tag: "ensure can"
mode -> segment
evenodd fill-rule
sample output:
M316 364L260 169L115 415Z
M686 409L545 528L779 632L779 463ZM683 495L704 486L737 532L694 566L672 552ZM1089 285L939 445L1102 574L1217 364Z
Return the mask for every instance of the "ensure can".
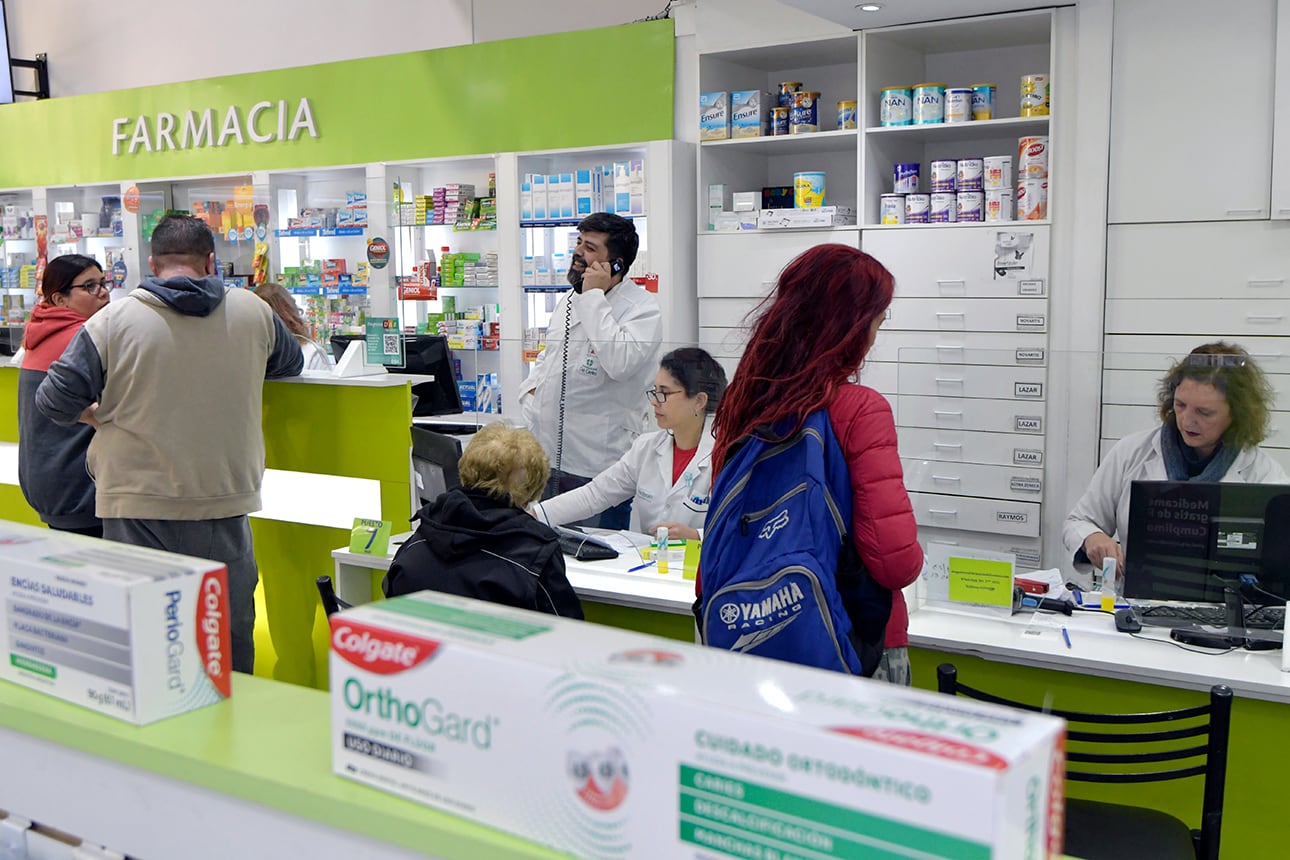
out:
M972 84L971 88L972 94L971 99L972 117L973 121L989 120L994 118L994 110L997 88L993 83Z
M1016 214L1017 220L1043 220L1047 218L1047 199L1048 183L1046 179L1024 179L1018 182L1016 197Z
M857 128L857 103L855 99L849 100L839 100L837 103L837 128L842 129L853 129Z
M938 193L930 194L928 223L956 223L957 209L957 195L953 193Z
M973 119L972 108L972 90L968 88L951 88L946 90L945 97L944 122L949 123L967 122Z
M984 192L985 198L985 222L1005 222L1014 220L1015 212L1013 192L1012 187L996 189L988 189Z
M931 162L930 168L931 172L931 192L957 192L957 162L953 160L936 160Z
M771 130L772 135L785 135L789 134L789 117L790 109L787 107L772 107L770 110Z
M941 83L925 83L916 85L913 89L913 124L938 124L944 122L945 96L945 85Z
M1013 188L1012 163L1012 156L994 156L983 158L984 172L983 186L986 191L1004 189L1009 189Z
M778 86L778 106L788 108L792 106L793 100L793 93L800 91L803 85L801 82L781 82Z
M897 163L893 169L893 192L899 194L914 193L918 191L920 163Z
M1020 116L1024 117L1041 116L1048 116L1050 112L1050 85L1048 73L1024 75L1021 80Z
M985 196L983 191L961 191L956 194L956 213L958 222L979 222L984 220L984 204Z
M957 160L957 192L964 192L983 191L983 179L984 163L982 158L967 158Z
M1017 173L1018 180L1048 178L1048 136L1028 136L1019 139Z
M905 223L927 223L930 209L930 194L916 193L905 195Z
M882 126L906 126L912 123L912 103L911 88L903 86L884 87L881 91L880 122Z
M818 121L818 110L819 92L798 90L792 94L793 102L790 109L789 122L789 130L790 134L817 132L819 128Z
M880 224L902 224L906 222L906 194L883 194L880 198Z

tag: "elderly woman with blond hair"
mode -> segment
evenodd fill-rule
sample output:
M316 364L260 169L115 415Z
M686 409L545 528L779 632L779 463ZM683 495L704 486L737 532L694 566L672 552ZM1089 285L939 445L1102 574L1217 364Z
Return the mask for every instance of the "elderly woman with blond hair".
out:
M525 511L540 496L550 474L549 461L535 437L526 430L491 423L474 435L458 463L462 486L447 491L418 511L418 528L396 554L382 587L387 598L422 590L432 590L566 617L583 618L582 606L567 579L563 557L556 534Z

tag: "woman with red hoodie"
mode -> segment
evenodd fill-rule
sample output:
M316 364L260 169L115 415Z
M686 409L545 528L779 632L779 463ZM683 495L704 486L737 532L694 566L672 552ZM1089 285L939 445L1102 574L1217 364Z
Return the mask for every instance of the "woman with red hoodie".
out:
M47 263L41 281L41 297L24 329L23 353L18 390L19 451L19 482L27 502L50 528L102 537L102 522L95 514L95 486L86 469L86 453L95 429L84 423L64 428L44 416L35 406L35 393L52 363L56 361L87 319L108 304L108 290L100 264L93 258L76 254L57 257Z
M808 249L789 263L780 274L775 289L763 303L748 344L717 413L713 465L718 473L730 454L732 445L761 428L792 417L799 427L806 416L824 407L848 465L853 494L851 539L873 581L892 591L891 613L885 631L885 651L874 678L908 686L911 680L908 657L908 614L901 591L920 574L924 554L917 540L917 527L903 479L892 412L886 398L869 388L851 383L875 339L894 291L894 278L876 259L850 246L827 244Z

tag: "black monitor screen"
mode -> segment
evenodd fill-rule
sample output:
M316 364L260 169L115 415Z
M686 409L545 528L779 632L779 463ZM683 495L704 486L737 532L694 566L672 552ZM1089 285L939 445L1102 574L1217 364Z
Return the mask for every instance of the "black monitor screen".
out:
M456 437L413 426L411 430L412 440L412 464L416 479L418 499L421 505L432 501L445 491L460 486L458 466L462 451L461 443Z
M1132 483L1125 567L1125 594L1131 599L1223 603L1224 581L1240 581L1245 587L1240 590L1251 603L1267 603L1290 597L1290 486L1277 484L1215 483L1157 481L1136 481Z
M6 104L14 101L11 61L5 16L4 0L0 0L0 64L0 104Z
M392 372L434 376L433 382L414 384L412 390L416 400L413 411L414 416L423 416L462 413L462 407L453 366L452 354L445 336L425 334L403 334L405 361L404 367L390 366ZM344 334L331 336L332 353L339 362L351 340L365 341L364 335Z

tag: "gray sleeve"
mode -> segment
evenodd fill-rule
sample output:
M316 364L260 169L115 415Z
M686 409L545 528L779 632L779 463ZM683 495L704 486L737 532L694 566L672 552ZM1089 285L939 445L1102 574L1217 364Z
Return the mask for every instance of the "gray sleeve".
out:
M277 315L273 314L275 340L273 348L267 360L265 377L269 379L299 376L304 366L304 359L302 350L296 339Z
M51 365L45 378L36 391L36 407L49 419L61 425L74 425L85 408L99 401L103 390L105 374L100 354L87 329L83 326L70 343L60 358Z

